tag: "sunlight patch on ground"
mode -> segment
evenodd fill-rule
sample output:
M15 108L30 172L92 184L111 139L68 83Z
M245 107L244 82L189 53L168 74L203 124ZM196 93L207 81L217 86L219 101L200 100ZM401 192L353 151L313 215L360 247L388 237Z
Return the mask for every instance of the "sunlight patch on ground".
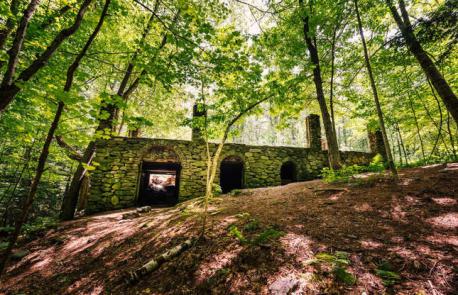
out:
M201 284L206 280L211 277L219 270L231 264L233 260L237 257L240 252L242 251L243 247L236 245L229 245L226 249L226 250L215 255L205 260L199 267L195 274L197 284ZM233 248L231 249L227 249L228 248Z
M313 257L313 253L312 248L313 241L308 237L289 232L284 236L280 238L280 242L283 247L288 255L294 256L297 262L302 262Z
M438 234L434 234L434 235L426 237L426 240L433 243L446 244L458 247L458 236L454 235L448 235Z
M452 206L457 204L458 202L456 199L445 197L441 197L439 198L431 198L433 202L434 202L439 205L446 206Z
M368 239L366 240L360 241L362 248L367 249L378 249L383 247L384 246L383 243L378 242L373 240Z
M307 272L305 273L299 272L295 269L291 269L283 267L278 272L268 279L268 288L269 294L275 295L292 294L307 294L307 292L311 292L311 290L308 288L314 286L309 282L313 279L313 274Z
M406 214L406 213L399 204L395 204L397 205L392 206L391 212L391 216L393 220L400 222L408 222L405 220Z
M427 219L427 222L436 227L438 227L448 229L458 229L458 212L453 212L451 213L447 213L436 217L430 218Z
M368 212L373 211L373 209L371 205L366 202L363 203L354 205L353 208L358 212Z

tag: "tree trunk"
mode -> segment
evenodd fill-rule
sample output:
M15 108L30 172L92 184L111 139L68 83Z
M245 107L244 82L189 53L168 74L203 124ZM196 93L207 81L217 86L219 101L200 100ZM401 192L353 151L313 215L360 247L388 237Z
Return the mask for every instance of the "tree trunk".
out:
M410 51L417 60L426 75L429 79L456 123L458 124L458 98L440 72L428 54L423 48L413 32L412 26L403 0L399 0L399 4L401 16L391 0L385 0L393 16Z
M7 19L4 28L0 30L0 50L2 50L7 42L8 38L14 27L14 18L17 16L19 7L19 0L12 0L10 6L10 15ZM5 63L5 61L0 61L0 69L2 68Z
M409 92L407 94L409 102L409 105L411 109L413 116L416 128L418 139L419 137L420 146L423 160L424 158L425 160L425 152L423 140L420 131L420 129L417 117L413 104L412 99Z
M378 95L377 89L373 75L368 52L364 35L363 31L361 18L359 12L358 4L357 0L354 0L356 14L358 23L358 27L363 47L364 52L364 56L373 95L378 117L380 128L383 136L384 144L386 150L386 154L389 167L393 176L397 180L398 178L397 171L394 163L388 138L382 111Z
M331 47L331 69L330 90L330 96L329 100L330 104L330 110L332 123L333 131L337 138L336 129L334 107L334 101L333 103L334 95L334 82L335 62L335 55L336 39L338 27L337 25L334 29Z
M51 43L40 56L39 56L33 61L31 65L21 72L16 80L13 80L13 75L11 75L11 70L9 70L9 74L4 76L0 90L0 113L2 113L20 91L20 88L16 85L16 81L25 82L29 80L43 67L44 67L49 60L63 42L77 31L81 24L86 10L93 0L84 0L79 10L74 22L70 27L66 28L59 32ZM11 68L9 64L7 68ZM15 68L12 73L14 75ZM38 0L31 0L34 1Z
M455 161L458 159L456 150L455 145L455 143L453 135L451 128L450 119L450 114L451 113L447 112L447 128L449 135L449 137L452 149L453 156Z
M5 89L10 86L13 82L14 77L19 59L19 55L21 52L24 41L29 23L37 8L39 4L40 0L31 0L24 12L15 35L13 43L11 47L8 51L9 58L8 59L8 63L6 71L3 76L2 83L1 81L0 89Z
M9 257L20 233L23 225L26 221L37 191L38 185L41 179L42 175L44 171L46 161L49 153L49 149L60 119L64 106L63 102L59 102L57 110L47 136L39 158L38 165L36 169L36 173L34 177L28 194L22 209L22 214L15 224L15 228L9 239L9 243L7 248L4 253L4 255L0 261L0 276L4 270L9 259Z
M336 137L328 110L324 94L322 77L316 40L310 36L311 32L309 26L309 18L308 15L303 18L303 29L304 37L310 56L310 60L314 67L313 72L314 82L316 90L317 99L319 104L326 136L328 147L328 155L330 167L334 169L340 169L341 165L340 154ZM303 7L303 0L299 0L300 5Z
M80 185L83 178L85 176L86 170L84 166L90 164L94 155L95 151L95 142L91 141L88 145L83 155L83 159L79 164L72 178L69 189L65 193L63 199L61 208L60 219L65 220L69 220L73 219L78 200Z
M12 250L20 233L22 226L27 220L30 209L32 205L42 176L49 152L49 148L55 135L55 132L58 127L61 116L65 106L64 101L59 101L57 109L42 150L39 159L38 165L36 169L36 173L31 185L30 190L25 202L22 212L22 216L16 224L15 229L9 241L8 247L5 253L5 257L0 262L0 276L6 265ZM106 0L101 16L97 25L93 32L76 58L67 70L66 83L64 87L64 92L69 92L72 86L74 75L82 59L91 45L101 28L107 13L111 0ZM87 1L90 3L91 0Z

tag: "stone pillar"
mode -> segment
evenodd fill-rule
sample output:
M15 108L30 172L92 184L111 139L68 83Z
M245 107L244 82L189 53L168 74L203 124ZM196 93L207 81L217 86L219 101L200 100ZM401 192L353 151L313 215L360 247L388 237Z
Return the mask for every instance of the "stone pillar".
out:
M192 140L199 140L203 139L201 129L198 127L203 127L204 121L206 115L206 111L205 106L201 103L195 103L193 107L193 112L192 133Z
M321 132L320 119L319 115L313 114L311 114L307 116L305 121L306 125L306 138L308 145L309 148L316 150L320 150L322 149L321 144Z
M141 137L142 131L141 133L141 128L139 127L133 130L129 130L128 133L128 137L133 138L137 138Z
M376 154L380 154L386 162L386 152L384 144L383 137L382 133L380 129L372 130L368 127L368 135L370 152Z

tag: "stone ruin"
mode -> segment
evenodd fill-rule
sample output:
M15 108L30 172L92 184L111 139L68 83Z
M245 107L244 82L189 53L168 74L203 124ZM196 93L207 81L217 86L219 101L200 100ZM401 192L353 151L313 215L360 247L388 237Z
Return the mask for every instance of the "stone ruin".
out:
M179 140L117 137L96 141L96 154L94 160L100 165L91 173L86 212L90 213L146 205L172 205L184 200L204 195L206 180L206 146L198 129L193 129L191 141ZM308 147L258 146L228 143L224 145L215 180L221 187L224 194L235 189L274 186L317 178L322 168L328 166L327 151L322 149L320 119L318 115L310 115L305 119ZM369 133L371 153L348 151L340 153L345 164L367 165L376 153L381 151L377 140L378 136ZM210 150L214 151L218 144L210 143ZM202 115L195 110L194 115Z

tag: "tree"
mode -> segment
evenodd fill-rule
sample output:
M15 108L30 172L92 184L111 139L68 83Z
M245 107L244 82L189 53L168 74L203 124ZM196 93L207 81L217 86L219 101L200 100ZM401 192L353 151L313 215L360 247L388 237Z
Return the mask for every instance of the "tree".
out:
M431 82L440 97L457 124L458 124L458 98L449 85L428 54L424 49L416 37L406 7L404 0L398 0L399 6L399 12L391 0L385 0L397 25L398 26L405 41L411 53L417 60L426 75Z
M43 147L39 157L35 175L31 184L30 189L25 202L23 206L21 216L17 222L16 222L14 231L11 235L9 241L8 246L0 262L0 275L2 274L8 261L10 255L20 233L23 225L26 221L33 202L42 176L44 171L49 152L49 148L53 139L65 106L64 102L61 99L58 103L57 109L50 127ZM63 92L67 94L71 90L75 73L80 64L81 61L86 54L89 48L95 39L101 28L106 17L111 0L106 0L105 4L98 23L93 32L73 62L69 67L67 71L67 77Z
M60 31L46 49L25 69L21 72L17 78L14 78L18 62L19 55L23 44L25 40L28 24L36 9L39 2L39 0L32 0L24 13L21 23L16 32L13 44L9 51L9 60L7 65L7 69L3 77L0 87L0 112L1 114L14 98L20 91L18 84L29 81L40 69L44 67L49 60L64 41L76 32L80 26L87 9L93 0L84 0L79 9L74 22L71 26Z
M357 0L354 0L356 14L358 23L358 27L363 47L364 53L365 62L369 78L374 100L377 112L378 120L381 132L382 132L383 138L386 154L388 165L395 180L398 180L397 172L392 155L384 120L377 89L374 77L373 76L372 69L369 56L365 39Z

